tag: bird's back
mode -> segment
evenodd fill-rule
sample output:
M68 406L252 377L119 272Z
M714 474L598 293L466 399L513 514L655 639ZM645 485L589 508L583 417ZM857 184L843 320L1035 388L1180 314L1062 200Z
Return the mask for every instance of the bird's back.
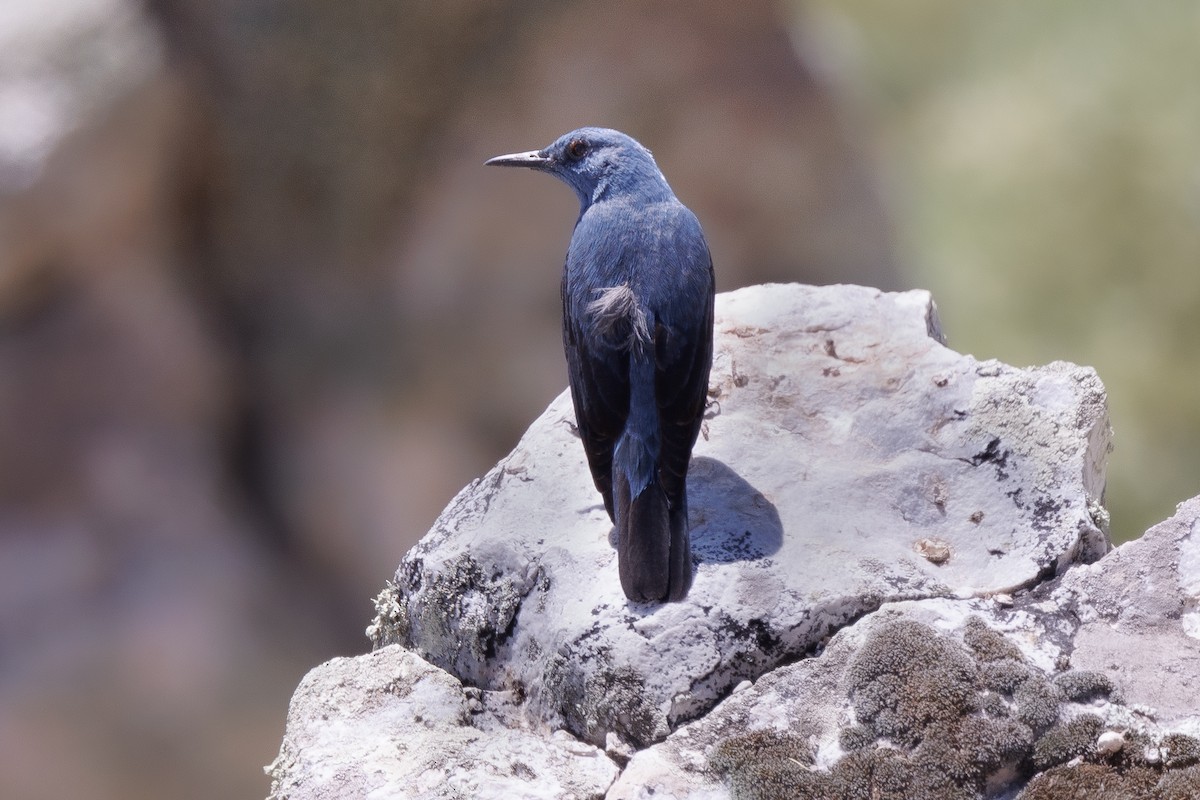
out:
M637 551L621 554L622 581L629 596L655 600L682 597L690 583L691 571L686 518L686 470L704 411L711 355L713 280L711 259L700 226L692 212L672 197L639 206L635 199L595 203L582 214L572 238L564 278L564 334L573 398L593 477L618 528L619 547ZM650 507L656 492L661 496L658 506ZM658 525L662 530L640 530Z

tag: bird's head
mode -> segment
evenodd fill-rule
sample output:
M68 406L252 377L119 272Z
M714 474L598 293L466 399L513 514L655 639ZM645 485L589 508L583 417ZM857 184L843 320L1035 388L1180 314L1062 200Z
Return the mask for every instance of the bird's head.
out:
M585 127L565 134L543 149L499 156L485 161L486 165L525 167L553 174L574 189L584 209L598 200L633 194L647 202L671 196L671 191L648 149L627 135L612 129Z

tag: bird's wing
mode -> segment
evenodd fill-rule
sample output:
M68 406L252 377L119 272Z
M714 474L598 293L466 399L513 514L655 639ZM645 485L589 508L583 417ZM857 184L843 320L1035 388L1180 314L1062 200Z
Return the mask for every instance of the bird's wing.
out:
M610 519L614 519L612 480L613 449L624 428L628 414L629 380L627 360L621 352L584 333L583 307L577 302L573 303L570 283L570 270L564 270L562 285L563 317L563 339L568 368L569 383L579 431L595 485L602 495Z
M664 489L673 504L678 501L686 485L685 481L692 448L699 432L706 404L713 343L714 281L712 260L698 224L688 212L689 223L681 228L677 245L671 251L678 260L670 271L676 278L674 301L657 313L655 335L656 393L659 409L661 443L659 474Z

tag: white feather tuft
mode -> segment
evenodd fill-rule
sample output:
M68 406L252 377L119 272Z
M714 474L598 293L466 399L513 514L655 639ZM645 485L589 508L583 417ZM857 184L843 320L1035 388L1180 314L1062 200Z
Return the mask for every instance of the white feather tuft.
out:
M625 345L631 347L649 343L650 337L646 315L639 306L636 295L628 285L622 285L594 290L599 296L587 305L586 310L592 318L597 331L601 336L608 337L621 322L627 319L630 323L629 338Z

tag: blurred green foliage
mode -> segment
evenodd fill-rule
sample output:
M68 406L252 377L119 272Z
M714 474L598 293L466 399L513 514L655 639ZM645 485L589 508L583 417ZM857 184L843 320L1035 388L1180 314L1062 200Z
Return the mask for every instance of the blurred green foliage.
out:
M1107 386L1115 437L1107 493L1114 540L1128 540L1173 513L1175 504L1200 492L1200 4L1192 0L1058 0L1052 3L936 0L884 3L863 0L814 0L797 9L804 37L815 42L874 142L911 283L933 290L950 344L957 350L1020 365L1066 360L1094 366Z

